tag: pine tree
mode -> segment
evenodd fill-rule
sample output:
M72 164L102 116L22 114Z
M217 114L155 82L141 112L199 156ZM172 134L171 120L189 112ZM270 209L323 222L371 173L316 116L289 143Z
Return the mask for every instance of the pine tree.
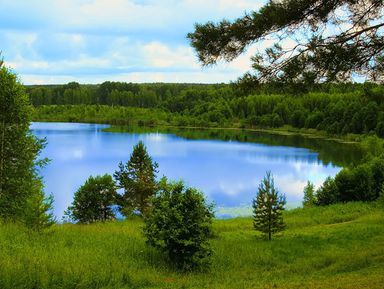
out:
M306 187L305 185L304 192L303 207L309 207L315 205L316 203L315 191L314 186L310 181L308 181Z
M257 195L253 201L253 210L254 226L255 230L259 231L267 235L268 235L268 240L272 240L271 239L272 234L280 231L284 230L285 226L282 215L286 201L285 196L279 194L274 185L274 179L269 171L266 175L259 186Z
M115 172L114 176L117 182L119 188L124 189L124 193L120 200L120 209L123 215L128 216L132 215L135 211L139 211L142 215L146 215L150 206L150 198L155 194L156 188L156 177L158 164L151 159L144 144L141 140L134 148L129 160L126 164L119 162L119 170Z
M187 34L203 65L209 65L214 64L222 60L231 61L246 51L253 44L259 44L259 48L252 57L254 73L248 73L243 77L243 82L264 81L301 82L308 83L340 80L350 80L355 73L375 81L383 81L384 73L383 61L384 33L383 0L293 0L275 1L269 0L257 11L252 11L233 21L223 20L217 23L211 21L204 24L196 24L194 32ZM264 50L261 44L267 45Z

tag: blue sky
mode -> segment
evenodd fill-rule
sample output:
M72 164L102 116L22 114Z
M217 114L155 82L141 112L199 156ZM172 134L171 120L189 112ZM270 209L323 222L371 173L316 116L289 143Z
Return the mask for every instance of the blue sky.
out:
M240 76L250 68L249 58L252 53L252 49L232 63L221 63L217 66L206 68L201 67L186 37L187 33L192 31L195 22L217 21L223 18L232 19L242 16L244 12L260 8L265 0L104 0L0 0L0 50L7 66L13 68L23 83L32 84L66 83L70 81L77 81L81 83L100 83L107 80L114 81L141 82L199 82L203 83L228 82Z

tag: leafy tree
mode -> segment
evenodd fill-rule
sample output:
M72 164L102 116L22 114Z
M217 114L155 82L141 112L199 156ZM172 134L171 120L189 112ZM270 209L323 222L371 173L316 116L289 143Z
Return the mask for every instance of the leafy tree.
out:
M315 194L314 184L309 181L308 180L307 184L304 189L304 194L303 207L308 207L312 206L316 204L316 198L314 192Z
M271 240L271 234L284 230L285 226L283 219L282 213L284 209L286 202L285 196L279 194L274 185L274 179L269 171L266 175L259 186L257 195L253 201L253 216L254 222L253 222L255 230L259 231L267 235L268 235L268 240Z
M86 180L85 184L80 187L74 195L74 199L71 206L67 209L65 213L70 219L83 223L91 223L99 221L106 221L115 219L115 215L113 211L113 206L116 202L116 188L112 176L105 174L106 175L93 177L91 176Z
M317 205L327 205L335 203L339 201L339 195L338 188L335 182L335 180L330 177L328 177L323 184L316 192Z
M121 208L121 212L126 216L132 215L135 211L139 211L142 215L146 215L148 210L150 207L150 198L155 194L156 188L156 177L158 164L151 159L144 144L141 140L134 148L129 160L126 164L119 162L119 169L115 172L114 176L117 182L119 188L124 189L124 193L120 200L119 204Z
M17 81L17 76L8 69L1 65L0 60L0 218L16 221L20 221L32 228L40 229L51 224L52 220L50 213L52 200L45 200L42 181L39 175L38 169L44 165L47 160L35 160L38 156L45 144L45 140L39 140L30 133L29 128L32 110L28 97L25 93L23 86Z
M149 215L145 219L145 224L144 233L147 239L148 244L167 253L170 259L179 269L184 270L201 269L209 264L209 258L212 252L208 240L212 232L213 206L207 204L202 193L195 189L187 187L181 182L169 184L164 177L159 184L159 191L152 200L152 209Z
M252 58L255 74L246 74L243 81L254 80L262 81L273 80L291 82L310 82L326 80L345 80L350 78L353 73L358 73L373 80L378 80L383 77L384 68L383 63L384 55L383 50L384 44L383 29L384 25L383 12L384 1L380 0L293 0L275 1L269 0L260 10L248 13L232 22L227 20L216 23L196 24L194 32L187 35L197 52L199 59L204 66L214 64L221 60L231 61L244 52L250 45L264 41L274 39L273 44L264 51L257 52ZM284 40L288 40L290 45L284 45Z

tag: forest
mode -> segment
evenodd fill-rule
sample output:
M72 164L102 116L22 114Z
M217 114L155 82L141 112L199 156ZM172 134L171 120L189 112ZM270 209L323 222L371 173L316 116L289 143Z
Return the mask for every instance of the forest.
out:
M73 121L104 122L114 124L125 124L146 126L165 125L204 127L276 128L288 125L297 128L314 129L335 135L360 134L375 134L380 137L384 137L384 86L371 83L360 83L323 84L307 87L303 85L296 87L271 83L258 86L249 91L241 85L231 84L166 84L162 83L144 84L113 82L105 82L99 85L83 85L74 82L64 85L27 86L26 90L37 111L35 120L52 120L49 115L54 115L56 120Z

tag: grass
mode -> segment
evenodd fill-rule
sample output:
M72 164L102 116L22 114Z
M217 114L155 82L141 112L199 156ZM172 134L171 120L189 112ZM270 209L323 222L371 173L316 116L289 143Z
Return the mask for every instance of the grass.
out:
M191 273L185 274L175 271L163 255L147 246L141 232L142 222L138 220L90 225L58 225L48 232L41 234L33 233L14 224L0 224L0 289L37 288L41 289L121 288L292 288L383 288L384 276L384 209L374 204L358 203L351 203L304 209L297 209L285 212L286 231L278 235L270 242L264 240L263 236L252 230L252 218L242 218L214 221L215 237L211 240L214 253L210 271L203 273Z

